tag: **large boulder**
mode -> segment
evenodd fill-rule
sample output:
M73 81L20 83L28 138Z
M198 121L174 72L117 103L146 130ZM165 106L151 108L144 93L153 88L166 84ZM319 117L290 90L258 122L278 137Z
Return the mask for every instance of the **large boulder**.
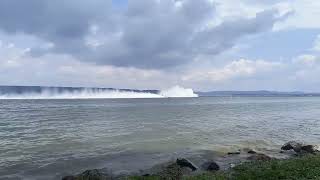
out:
M190 168L192 171L196 171L198 168L190 161L184 158L180 159L177 159L176 162L177 165L183 168L184 167Z
M290 141L286 143L281 147L281 150L286 150L284 151L293 150L298 153L300 152L303 145L304 144L294 141Z

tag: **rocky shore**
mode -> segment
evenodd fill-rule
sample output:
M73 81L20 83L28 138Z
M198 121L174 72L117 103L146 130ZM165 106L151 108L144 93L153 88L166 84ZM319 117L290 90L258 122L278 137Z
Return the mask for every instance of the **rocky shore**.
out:
M170 180L191 179L301 179L298 177L306 177L311 174L312 177L306 179L320 179L320 146L305 144L295 141L290 141L283 145L279 151L279 158L274 157L257 151L253 149L243 149L233 152L229 152L222 156L217 158L209 158L204 162L196 163L189 159L181 157L174 161L161 164L150 169L133 174L127 175L114 175L106 169L99 169L87 170L77 175L71 175L63 177L62 180L118 180L127 179L140 180L166 179Z

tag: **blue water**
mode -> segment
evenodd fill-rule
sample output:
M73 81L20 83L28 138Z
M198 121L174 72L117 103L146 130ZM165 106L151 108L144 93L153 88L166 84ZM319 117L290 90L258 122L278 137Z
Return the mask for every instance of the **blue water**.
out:
M62 175L78 173L86 169L100 168L107 167L115 172L130 171L136 171L153 165L157 162L164 161L184 153L190 153L202 150L211 150L217 152L225 152L234 149L249 147L269 152L276 152L283 143L290 140L301 140L314 144L320 144L320 97L202 97L200 98L136 99L47 100L0 100L0 179L60 179Z

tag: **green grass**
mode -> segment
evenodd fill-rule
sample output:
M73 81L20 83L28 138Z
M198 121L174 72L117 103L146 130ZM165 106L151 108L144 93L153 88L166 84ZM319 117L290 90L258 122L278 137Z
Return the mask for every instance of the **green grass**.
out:
M243 180L258 179L268 179L272 180L283 179L290 179L294 180L295 179L299 180L306 179L320 179L320 156L309 155L307 156L285 160L274 160L267 162L259 162L249 163L237 166L233 169L232 174L235 179Z
M183 180L223 180L227 179L244 180L277 180L281 179L294 180L298 180L311 179L320 180L320 155L311 155L302 157L283 160L277 160L265 161L246 163L237 166L230 171L213 173L208 173L192 176L181 176L179 170L176 172L171 172L170 168L170 172L160 176L138 177L131 177L127 179L132 180Z
M194 176L188 176L181 178L184 180L224 180L228 179L228 174L226 173L220 172L216 172L218 173L205 173L200 175Z
M182 176L178 177L166 176L167 177L161 176L157 176L141 177L137 176L135 177L131 177L127 179L132 180L178 180L176 179L181 180L179 179L184 180L223 180L227 179L225 174L221 173L205 173L200 175L194 176Z

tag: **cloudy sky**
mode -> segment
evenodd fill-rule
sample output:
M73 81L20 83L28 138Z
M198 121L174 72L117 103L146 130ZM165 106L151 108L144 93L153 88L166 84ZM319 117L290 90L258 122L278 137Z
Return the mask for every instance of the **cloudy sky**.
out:
M320 1L311 0L153 0L15 0L0 0L0 85L83 86L152 89L162 89L177 85L204 91L211 90L260 90L297 91L320 91Z

